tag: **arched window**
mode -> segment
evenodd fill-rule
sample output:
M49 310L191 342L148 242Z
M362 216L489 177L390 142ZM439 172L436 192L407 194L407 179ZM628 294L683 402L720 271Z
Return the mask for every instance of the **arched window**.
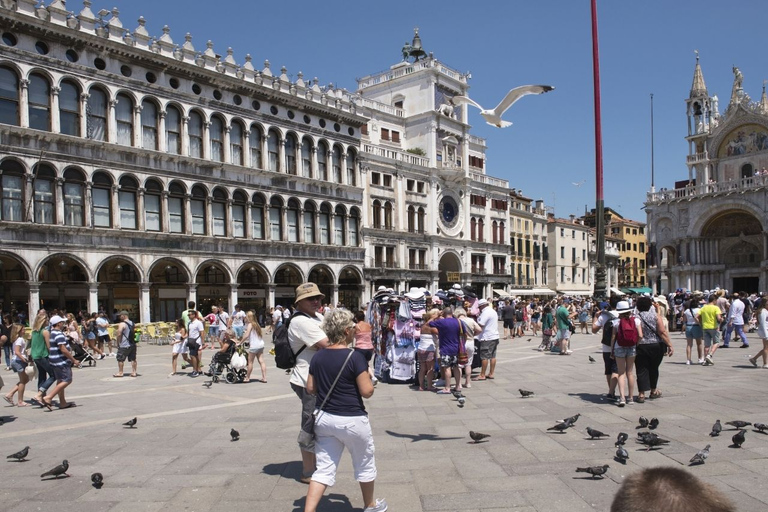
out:
M243 165L243 130L242 125L238 122L234 121L231 125L230 134L230 163L237 165Z
M7 221L15 221L20 222L24 220L23 218L24 168L17 162L7 160L0 164L2 193L0 200L2 204L0 211L2 220Z
M191 209L192 231L193 234L206 235L206 202L207 194L205 190L202 186L197 185L192 188L192 197L190 203Z
M28 102L29 124L30 128L39 130L50 131L51 127L50 102L51 102L50 85L47 79L41 75L37 74L31 74L28 89Z
M330 244L330 216L331 212L329 204L323 204L320 209L319 218L319 232L320 238L319 243L325 245Z
M344 220L346 216L346 209L342 205L338 205L335 209L335 213L333 221L333 232L334 236L333 241L334 245L340 246L344 246Z
M91 88L86 108L87 128L87 137L94 140L107 141L107 96L100 88Z
M79 137L81 134L79 89L74 83L64 80L61 84L61 89L59 95L59 105L60 133Z
M168 106L166 110L165 131L166 129L166 142L167 152L173 154L181 154L181 115L179 109L174 106Z
M286 214L288 241L291 242L299 242L299 227L298 223L299 219L299 213L300 205L296 199L290 199L288 202L288 206Z
M85 217L84 210L85 203L84 184L85 179L83 173L78 169L66 169L63 175L64 179L64 224L72 226L83 226ZM111 192L111 188L106 190Z
M271 240L276 241L282 241L283 229L281 216L283 203L279 197L276 196L271 198L269 212L270 236Z
M484 239L484 222L482 218L478 220L477 227L477 241L482 242Z
M4 67L0 67L0 123L11 125L19 125L19 86L17 74L11 69Z
M143 100L141 107L142 141L142 148L150 150L158 150L158 113L157 106L151 100Z
M347 244L348 245L356 248L359 244L359 230L361 214L357 208L352 208L350 212L350 216L348 221Z
M425 233L425 223L426 215L424 207L420 207L417 212L417 233Z
M56 175L54 170L50 166L44 165L38 165L34 172L34 213L35 223L42 224L53 224L55 220L54 184Z
M335 145L332 152L332 162L333 170L334 182L339 184L343 183L342 171L341 166L341 150L339 146Z
M352 186L356 186L356 169L355 154L352 150L348 149L346 160L347 184Z
M498 244L498 225L497 221L494 220L492 224L492 243L494 244Z
M477 222L476 220L473 216L470 221L470 231L471 241L476 241L477 239Z
M327 162L328 148L327 144L322 140L318 145L318 152L317 154L319 179L324 181L328 181L328 173Z
M753 165L749 163L745 163L741 168L741 177L742 179L752 177L754 173Z
M260 194L254 194L252 201L251 211L252 237L255 239L265 239L265 234L264 218L265 210L265 198Z
M262 154L262 131L258 125L252 125L249 137L249 147L251 158L251 168L263 169Z
M91 193L93 222L94 227L104 227L108 228L112 226L111 204L112 190L112 180L108 174L101 172L93 174L92 181L92 189ZM65 218L67 217L66 212L66 201L65 204Z
M279 168L279 139L278 134L274 130L270 130L268 134L267 142L268 148L268 166L269 164L268 170L277 172Z
M312 178L312 142L309 137L305 137L302 139L301 150L302 168L303 176L308 178Z
M133 139L133 102L131 98L125 94L117 94L117 104L115 108L115 112L117 129L117 143L122 145L131 146Z
M189 153L191 157L198 158L203 158L203 117L197 112L194 111L190 113L188 124L189 144Z
M293 175L297 175L296 149L296 145L297 147L295 136L292 134L288 134L286 138L285 145L286 169L286 173Z
M213 231L213 236L226 236L226 230L227 218L226 213L228 194L220 188L216 188L213 193L212 209Z
M123 176L119 182L119 190L118 197L120 212L120 227L123 229L129 229L134 230L138 228L137 215L137 198L138 182L133 178L129 176Z
M408 232L413 233L416 231L415 207L411 205L407 210L407 226Z
M505 244L505 236L506 238L505 231L505 224L503 221L499 223L499 243L501 244Z
M186 190L180 183L171 183L169 187L168 205L169 225L169 231L172 233L185 233L185 198Z
M393 207L391 202L387 201L384 207L384 226L386 230L391 230L393 226Z
M315 236L315 204L308 200L304 205L303 221L304 237L305 243L316 243Z
M162 202L161 197L163 188L161 184L155 180L148 180L145 185L144 204L145 228L148 231L158 232L162 230Z
M211 160L221 162L223 161L223 135L224 125L222 120L217 116L212 116L209 133L211 145Z
M372 207L372 211L373 227L377 229L382 228L382 211L381 204L379 200L374 200Z
M236 191L233 195L232 213L233 227L233 237L237 238L241 238L245 237L246 204L247 200L247 196L241 191Z

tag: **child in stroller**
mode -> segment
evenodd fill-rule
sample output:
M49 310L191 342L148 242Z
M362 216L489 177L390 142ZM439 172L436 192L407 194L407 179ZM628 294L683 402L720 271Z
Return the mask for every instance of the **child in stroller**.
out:
M70 338L70 346L72 350L73 357L78 361L81 367L86 361L89 366L96 366L96 359L88 352L85 349L77 340Z
M229 329L224 331L221 342L221 349L213 355L208 371L206 375L212 378L212 382L218 382L221 375L224 375L226 382L231 383L238 383L244 380L246 373L246 369L237 369L231 366L231 361L232 357L235 352L237 344L235 340L235 334L233 330Z

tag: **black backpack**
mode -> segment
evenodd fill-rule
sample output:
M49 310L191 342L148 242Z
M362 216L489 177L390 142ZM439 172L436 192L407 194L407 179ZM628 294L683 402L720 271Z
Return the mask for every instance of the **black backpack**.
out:
M291 369L296 365L296 359L301 352L307 347L304 344L295 354L290 345L288 334L290 324L292 319L297 315L310 316L298 311L273 330L273 342L275 354L275 361L277 368L286 370Z
M515 313L515 319L516 321L521 322L524 320L524 316L523 311L522 309L518 308Z
M610 346L612 337L613 329L613 325L612 318L611 316L602 327L602 337L601 342L603 345ZM603 314L609 314L605 310Z

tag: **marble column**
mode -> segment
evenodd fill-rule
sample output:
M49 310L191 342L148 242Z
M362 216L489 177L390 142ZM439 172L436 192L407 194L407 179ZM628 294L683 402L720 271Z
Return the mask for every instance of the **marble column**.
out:
M37 312L40 308L40 282L29 282L29 293L28 312L31 319Z
M238 283L234 283L230 285L230 295L229 306L230 310L234 310L234 306L239 303L238 302Z
M197 304L197 283L187 284L188 292L187 302L194 302ZM185 306L186 308L186 303Z
M268 283L267 286L267 301L266 306L268 307L272 307L276 305L275 302L275 297L276 285L273 283Z
M51 132L55 134L61 133L60 110L60 105L59 96L61 91L61 87L55 86L50 88L51 94L51 111L50 109Z
M150 294L150 283L144 282L139 284L139 290L140 292L139 297L140 319L140 323L151 323Z
M19 84L21 89L19 105L20 123L21 128L29 128L29 99L28 89L30 84L30 80L26 79L20 79Z

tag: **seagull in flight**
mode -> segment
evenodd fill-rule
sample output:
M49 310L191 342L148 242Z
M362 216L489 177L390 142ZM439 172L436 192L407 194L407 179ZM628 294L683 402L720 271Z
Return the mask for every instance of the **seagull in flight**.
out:
M453 98L453 103L458 105L465 104L470 104L480 109L480 113L489 125L504 128L512 125L511 122L501 120L501 116L518 100L525 95L534 94L542 94L554 90L554 87L546 85L528 85L515 88L509 91L499 104L493 109L485 109L480 105L466 96L459 95Z
M577 187L579 187L582 186L585 182L586 184L586 180L583 180L579 182L572 182L572 186L573 185Z

